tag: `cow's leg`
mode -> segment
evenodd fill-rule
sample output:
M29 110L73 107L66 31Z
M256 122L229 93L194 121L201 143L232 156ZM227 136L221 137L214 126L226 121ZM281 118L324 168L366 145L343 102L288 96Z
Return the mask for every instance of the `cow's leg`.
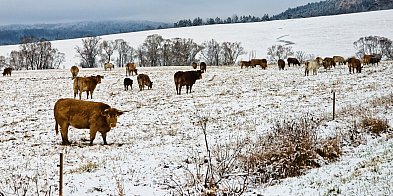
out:
M106 134L106 132L101 132L102 137L103 139L104 145L107 145Z
M80 89L79 91L79 95L80 101L82 96L82 91Z
M69 124L66 122L65 122L60 125L62 140L62 145L69 145L71 144L68 139L68 130Z
M194 85L191 84L189 88L189 92L191 93L192 87Z
M94 145L93 144L93 142L96 136L97 130L93 128L90 128L90 146Z
M87 96L87 100L89 97L89 91L86 91Z
M92 97L94 90L91 90L90 95L91 100L92 98Z

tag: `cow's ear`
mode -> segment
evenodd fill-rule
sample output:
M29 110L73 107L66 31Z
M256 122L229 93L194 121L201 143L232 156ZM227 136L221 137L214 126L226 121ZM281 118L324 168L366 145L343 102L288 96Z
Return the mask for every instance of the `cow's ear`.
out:
M106 109L105 110L101 112L102 117L103 116L107 116L108 115L108 111L110 110Z
M117 115L119 116L125 113L123 112L125 111L117 111Z

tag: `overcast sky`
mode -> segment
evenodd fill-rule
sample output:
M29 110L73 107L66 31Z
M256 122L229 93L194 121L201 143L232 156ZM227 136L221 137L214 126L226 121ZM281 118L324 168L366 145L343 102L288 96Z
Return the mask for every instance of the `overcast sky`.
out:
M193 19L200 16L202 19L219 17L224 19L235 14L239 16L245 15L262 16L265 14L274 15L286 10L288 8L306 4L310 2L316 2L321 0L0 0L0 25L17 24L51 23L77 21L96 20L128 19L135 20L146 20L171 23L176 22L182 19Z

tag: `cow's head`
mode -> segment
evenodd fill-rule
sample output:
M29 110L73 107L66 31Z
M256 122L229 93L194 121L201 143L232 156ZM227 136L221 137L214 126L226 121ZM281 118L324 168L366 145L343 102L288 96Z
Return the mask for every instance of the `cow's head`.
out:
M95 78L97 82L97 84L100 84L101 83L101 79L104 79L104 76L97 75L96 77L95 75Z
M116 127L117 119L117 117L123 114L125 112L121 111L120 111L114 108L108 108L110 109L105 109L102 113L102 114L106 119L108 125L112 128L112 127Z
M203 73L205 72L201 70L197 70L196 73L197 79L202 79L202 73Z
M151 89L152 89L153 82L150 82L150 84L148 84L148 88Z

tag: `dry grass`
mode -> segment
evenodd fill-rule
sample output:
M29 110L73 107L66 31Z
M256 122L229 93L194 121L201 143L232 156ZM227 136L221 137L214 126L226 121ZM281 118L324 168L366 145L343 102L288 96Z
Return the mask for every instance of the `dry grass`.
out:
M388 131L389 127L387 120L384 120L372 117L364 117L362 120L361 124L362 128L371 133L379 136L379 135Z
M318 153L316 153L317 147L316 126L318 125L311 119L302 118L298 121L292 121L279 123L274 127L272 132L266 136L259 139L259 141L252 145L252 149L249 153L241 155L240 159L243 163L245 171L251 171L258 176L258 181L264 183L274 180L301 175L308 169L318 167L320 166Z

